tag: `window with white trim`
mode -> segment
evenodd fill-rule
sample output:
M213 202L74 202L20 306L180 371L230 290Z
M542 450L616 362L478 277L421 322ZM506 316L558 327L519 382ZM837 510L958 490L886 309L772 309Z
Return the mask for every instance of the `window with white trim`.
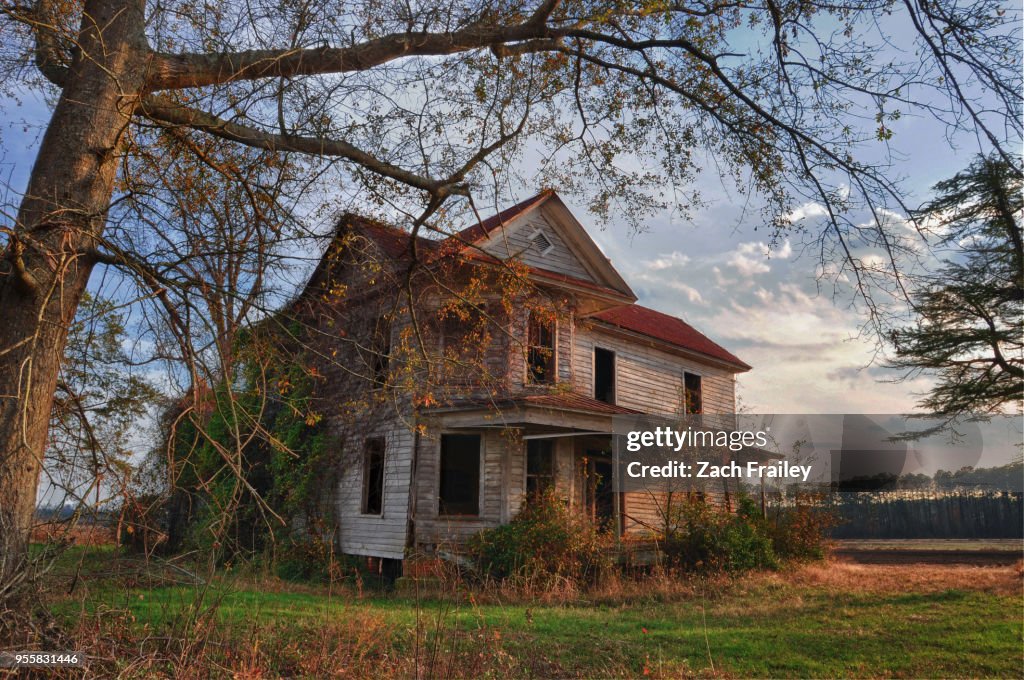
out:
M557 371L556 352L556 327L553 319L548 319L536 313L531 313L528 325L528 339L527 374L528 382L535 384L554 384Z

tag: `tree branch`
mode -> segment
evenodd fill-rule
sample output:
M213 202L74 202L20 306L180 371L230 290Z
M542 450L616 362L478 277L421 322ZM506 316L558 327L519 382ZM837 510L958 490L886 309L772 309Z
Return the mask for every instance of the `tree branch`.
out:
M176 54L158 53L154 55L147 86L148 91L205 86L235 81L363 71L403 57L416 56L441 56L512 43L548 39L553 35L544 22L545 15L539 12L525 23L509 26L489 25L478 22L458 31L443 33L408 32L391 34L344 48L324 48L281 50L253 50L223 54L186 53Z
M446 195L459 192L450 183L421 176L382 160L342 140L285 135L267 132L229 121L199 110L175 103L168 99L153 95L145 96L136 112L160 124L182 126L203 131L228 140L273 152L291 151L321 156L341 157L354 162L374 172L435 195Z

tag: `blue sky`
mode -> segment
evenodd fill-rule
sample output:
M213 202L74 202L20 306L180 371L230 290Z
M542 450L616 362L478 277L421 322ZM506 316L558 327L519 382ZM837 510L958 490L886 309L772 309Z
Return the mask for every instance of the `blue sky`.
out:
M756 207L725 188L714 174L698 177L697 187L709 204L686 221L668 212L653 216L640 234L614 219L601 228L569 195L564 198L646 305L681 317L755 367L740 378L739 394L744 407L756 412L795 413L898 413L912 410L918 396L931 382L924 378L892 384L896 374L881 367L874 336L861 334L864 314L851 306L852 299L845 290L834 295L831 285L819 286L820 264L813 252L805 253L799 236L782 237L769 248L770 234ZM977 140L965 135L948 143L943 125L908 115L893 123L894 138L888 143L897 159L893 171L904 178L908 204L917 205L928 196L929 186L967 166L978 149ZM0 182L7 187L3 197L6 211L14 209L24 188L47 113L45 105L29 94L20 101L0 100ZM813 203L802 206L812 233L818 217ZM869 157L887 150L880 146L863 150Z
M711 205L685 221L667 212L649 219L646 232L633 235L623 223L602 228L587 225L592 235L637 293L640 303L683 318L755 367L739 378L739 395L744 408L763 413L903 413L912 411L919 397L933 382L925 377L894 383L899 374L884 368L875 335L862 331L866 315L854 306L852 293L840 280L837 292L828 276L823 279L819 254L807 241L823 223L819 208L811 202L799 207L810 233L774 238L755 207L723 186L717 178L705 178L699 188ZM915 207L930 196L930 186L966 167L978 150L968 138L959 149L942 142L945 128L931 121L907 118L898 121L895 136L889 143L902 156L893 171L904 177L908 204ZM587 224L584 207L573 206L577 215Z

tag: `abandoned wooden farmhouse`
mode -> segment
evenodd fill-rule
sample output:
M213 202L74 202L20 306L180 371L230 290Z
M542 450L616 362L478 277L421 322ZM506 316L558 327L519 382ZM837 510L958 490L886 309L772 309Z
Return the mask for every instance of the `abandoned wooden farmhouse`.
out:
M555 192L545 191L455 235L411 234L406 230L348 214L341 219L335 241L293 307L310 330L310 359L320 380L318 409L343 450L334 497L338 547L345 553L397 561L415 553L450 550L481 529L507 522L536 494L547 489L622 535L640 533L651 524L651 500L642 494L612 494L611 425L617 415L647 413L732 413L735 408L735 377L751 367L680 319L636 304L637 297Z

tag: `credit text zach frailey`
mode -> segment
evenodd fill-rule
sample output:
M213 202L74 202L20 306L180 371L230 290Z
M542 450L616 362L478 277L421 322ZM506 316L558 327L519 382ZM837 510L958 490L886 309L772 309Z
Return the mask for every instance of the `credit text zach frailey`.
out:
M811 471L811 465L794 465L784 460L766 464L750 460L745 466L735 462L716 464L706 461L697 461L693 463L686 463L679 461L670 461L662 465L646 465L637 461L629 462L626 472L632 478L746 478L755 479L766 478L789 479L807 481Z

